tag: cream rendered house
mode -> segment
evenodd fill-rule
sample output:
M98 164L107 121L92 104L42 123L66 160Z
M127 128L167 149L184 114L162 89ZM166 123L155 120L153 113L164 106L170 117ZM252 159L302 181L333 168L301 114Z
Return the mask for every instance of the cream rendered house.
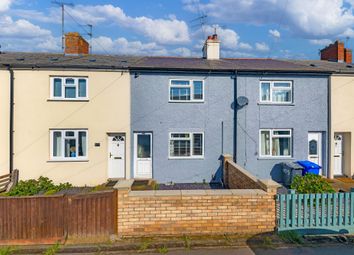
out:
M5 174L14 169L20 169L20 179L37 178L42 175L50 178L57 182L70 182L75 185L96 185L105 182L109 179L130 178L130 78L127 67L132 58L108 56L48 54L36 53L1 53L0 58L1 67L0 74L0 113L3 117L0 127L0 175Z

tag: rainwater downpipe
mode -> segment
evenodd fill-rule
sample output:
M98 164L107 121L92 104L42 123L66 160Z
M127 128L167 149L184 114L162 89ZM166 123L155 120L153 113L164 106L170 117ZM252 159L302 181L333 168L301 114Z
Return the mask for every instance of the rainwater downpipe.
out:
M14 131L14 72L10 65L8 65L7 68L9 72L10 76L10 104L9 123L9 173L11 174L13 171L14 166L13 165L14 145L13 147L14 141L14 135L13 137Z
M233 115L234 121L233 140L234 143L233 148L233 160L236 164L237 162L237 72L235 69L234 74L232 77L234 80L234 96L233 103L234 117Z

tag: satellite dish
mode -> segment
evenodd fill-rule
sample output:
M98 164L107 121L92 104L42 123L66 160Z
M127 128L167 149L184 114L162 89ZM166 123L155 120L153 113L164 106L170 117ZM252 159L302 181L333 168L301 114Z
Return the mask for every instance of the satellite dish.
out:
M248 104L248 98L244 96L239 96L237 99L237 104L242 107Z

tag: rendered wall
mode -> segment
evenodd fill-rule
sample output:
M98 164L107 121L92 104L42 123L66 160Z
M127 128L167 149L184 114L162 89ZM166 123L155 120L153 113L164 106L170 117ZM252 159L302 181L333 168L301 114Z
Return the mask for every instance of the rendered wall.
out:
M14 146L14 167L20 170L20 179L37 178L42 175L50 178L57 182L70 182L76 185L96 185L107 181L107 162L108 158L107 137L107 132L126 132L126 176L130 178L130 77L128 73L119 71L114 72L108 71L61 71L29 70L15 70ZM57 128L77 128L88 129L88 161L55 162L50 160L50 135L49 130ZM87 76L89 101L50 101L50 76ZM1 143L0 168L2 172L8 172L8 148ZM8 99L1 92L1 112L6 116L8 109ZM8 124L1 124L0 134L6 144L8 133ZM3 82L2 91L7 92L8 83ZM7 80L0 72L0 79ZM95 143L101 143L98 148Z

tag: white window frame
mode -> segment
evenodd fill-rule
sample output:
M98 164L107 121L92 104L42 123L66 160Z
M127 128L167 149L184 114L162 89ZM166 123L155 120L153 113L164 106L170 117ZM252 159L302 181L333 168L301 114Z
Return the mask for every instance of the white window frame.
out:
M293 102L293 81L284 80L271 80L273 81L267 80L261 80L259 86L259 101L260 103L269 104L292 104ZM290 101L282 102L277 101L273 101L273 90L285 90L290 91ZM270 99L268 100L262 100L262 83L270 83ZM290 88L288 89L281 89L274 87L274 83L286 83L290 84Z
M63 76L51 76L50 79L50 99L57 100L73 101L80 100L88 100L89 98L89 94L88 96L89 90L89 84L88 77L81 77ZM56 96L54 96L54 80L57 79L61 79L62 83L61 91L61 95L60 97ZM86 97L79 97L79 80L82 80L86 80ZM65 87L75 87L76 89L76 97L74 98L69 98L65 97ZM71 85L66 85L65 82L66 79L73 79L75 84Z
M293 143L293 134L292 129L285 128L283 129L260 129L259 132L259 154L260 158L292 158L293 154L293 147L292 149ZM290 142L289 149L290 151L289 156L285 156L279 155L273 156L272 153L273 147L272 140L274 137L279 138L279 137L290 138ZM267 131L270 132L270 142L269 140L270 146L270 155L262 155L262 139L261 134L263 131ZM288 131L290 132L289 135L273 135L274 131Z
M170 79L169 82L169 92L168 94L169 98L169 102L181 103L192 102L204 102L205 98L205 84L204 80L192 79ZM189 88L191 92L190 97L192 99L188 100L175 100L171 99L171 88ZM193 82L195 81L199 81L202 82L202 94L203 98L201 99L194 99L194 86ZM189 81L189 85L172 85L172 81Z
M179 132L169 132L168 147L168 153L169 159L204 159L205 149L205 143L204 132L183 132L177 131ZM182 157L176 156L171 156L170 151L171 153L171 146L170 141L172 140L183 140L190 141L191 149L190 147L191 153L191 155L189 156L180 156ZM202 155L193 155L194 144L193 143L193 135L196 134L202 134ZM189 134L189 138L172 138L171 135L174 134Z
M50 129L50 160L53 161L87 161L88 159L88 141L89 137L88 136L88 129ZM68 132L66 131L73 132L74 132L74 137L76 141L77 152L76 153L76 157L65 157L65 132ZM63 156L55 156L53 155L54 151L53 148L54 142L53 138L54 132L61 132L61 155ZM78 153L79 137L78 133L81 132L86 132L86 156L79 156Z

